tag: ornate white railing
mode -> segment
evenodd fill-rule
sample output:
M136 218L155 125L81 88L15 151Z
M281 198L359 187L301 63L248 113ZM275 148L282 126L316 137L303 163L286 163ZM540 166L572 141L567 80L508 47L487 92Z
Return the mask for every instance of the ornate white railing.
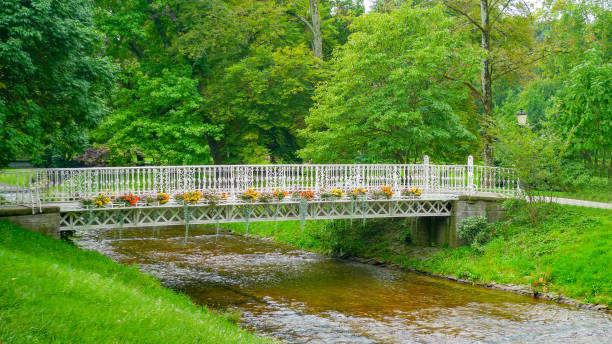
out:
M350 190L357 187L372 190L388 185L398 192L405 188L417 187L427 193L469 194L479 192L513 195L519 192L519 180L512 169L474 165L471 156L466 165L432 165L426 156L423 164L313 164L291 165L227 165L122 167L37 169L14 171L0 171L0 194L19 203L30 201L54 202L69 201L104 193L112 193L119 195L124 193L147 194L162 192L173 194L197 190L213 190L226 193L231 199L248 188L271 192L276 189L291 191L338 189Z
M38 193L39 190L34 183L33 170L0 170L0 205L11 204L16 204L29 206L33 208L40 207L40 203L41 199Z

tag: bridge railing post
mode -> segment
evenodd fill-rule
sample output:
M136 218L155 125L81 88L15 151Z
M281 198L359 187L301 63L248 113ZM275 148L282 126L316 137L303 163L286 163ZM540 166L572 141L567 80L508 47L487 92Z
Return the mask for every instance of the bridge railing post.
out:
M430 172L429 157L428 155L424 155L423 160L423 169L424 181L424 185L423 189L428 190L429 190L430 186Z
M473 193L474 189L474 168L473 157L471 154L469 157L468 155L467 170L467 187L469 194Z

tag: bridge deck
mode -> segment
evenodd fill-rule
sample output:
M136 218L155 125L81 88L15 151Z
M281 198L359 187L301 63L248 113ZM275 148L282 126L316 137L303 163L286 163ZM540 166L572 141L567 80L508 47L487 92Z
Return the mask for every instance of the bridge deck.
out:
M266 203L256 202L252 203L233 200L213 205L205 204L185 205L174 203L157 206L114 207L85 209L76 203L64 203L61 207L61 229L103 229L125 227L147 227L168 225L203 224L242 222L330 219L409 217L436 216L451 216L451 201L457 199L458 195L440 194L422 195L418 198L402 197L387 199L362 199L352 200L347 198L334 200L288 200Z

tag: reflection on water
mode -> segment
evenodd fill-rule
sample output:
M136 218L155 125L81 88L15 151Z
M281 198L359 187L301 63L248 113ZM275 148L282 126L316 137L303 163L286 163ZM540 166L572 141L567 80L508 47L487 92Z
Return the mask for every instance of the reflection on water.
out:
M99 251L122 263L135 264L159 277L165 285L184 292L201 305L237 310L243 313L242 322L244 327L295 343L539 343L563 342L580 343L599 343L612 342L612 318L610 314L586 311L516 295L464 285L407 272L388 269L324 257L280 244L232 235L213 235L211 231L192 229L186 242L182 228L166 228L160 231L149 229L124 230L119 240L116 231L87 233L79 241L79 245Z

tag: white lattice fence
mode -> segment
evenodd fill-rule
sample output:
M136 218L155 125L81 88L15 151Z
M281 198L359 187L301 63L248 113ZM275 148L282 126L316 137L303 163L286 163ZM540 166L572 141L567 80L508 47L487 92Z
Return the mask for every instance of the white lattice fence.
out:
M190 206L166 206L125 208L79 209L69 210L62 213L60 226L62 230L73 229L101 229L161 226L169 225L200 224L243 222L331 219L372 218L437 216L451 216L451 204L450 199L442 200L415 200L370 200L352 201L348 200L334 201L318 201L305 203L297 201L287 201L278 203L228 204L220 204L213 206L198 205Z

